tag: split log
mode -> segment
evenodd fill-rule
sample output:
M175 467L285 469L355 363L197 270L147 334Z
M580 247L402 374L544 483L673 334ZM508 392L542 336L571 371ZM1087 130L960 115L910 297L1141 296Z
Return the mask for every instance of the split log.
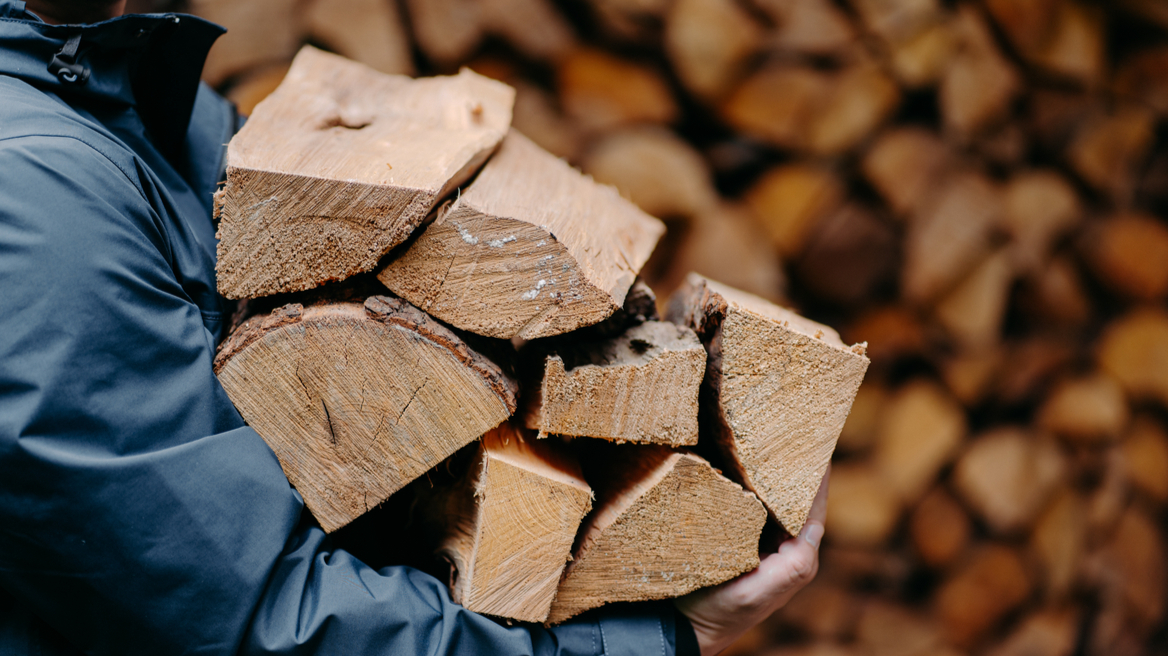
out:
M999 50L983 16L973 5L965 4L958 8L955 26L958 37L958 48L941 82L939 93L939 103L946 128L962 139L970 139L978 132L1004 117L1021 88L1020 75Z
M907 308L899 306L887 306L873 309L860 315L845 333L847 340L856 343L865 342L869 344L868 356L876 363L889 364L901 359L924 354L927 346L927 342L924 326L914 312Z
M271 446L289 479L326 532L340 528L515 412L515 385L499 367L469 347L453 332L399 299L371 295L364 303L346 302L286 305L267 315L250 318L221 345L215 361L216 375L242 416Z
M571 161L575 161L582 147L583 137L578 127L563 115L553 95L539 87L523 80L509 82L516 90L512 126L540 147L558 157Z
M589 609L609 603L674 597L727 580L758 566L758 541L767 514L755 496L718 474L705 460L690 454L674 452L658 445L627 445L611 452L606 470L589 476L596 491L595 505L579 535L576 548L557 591L547 622L559 623Z
M965 413L955 400L936 384L925 380L916 380L899 389L884 412L875 447L874 462L892 489L909 506L915 504L932 484L941 468L946 465L955 454L964 438L967 430Z
M1016 169L1024 165L1030 149L1030 137L1020 122L1011 120L1004 123L998 124L996 128L986 131L975 141L971 144L975 153L987 162L1006 169Z
M1083 377L1064 380L1057 385L1037 412L1037 422L1041 427L1075 443L1096 443L1117 440L1127 425L1129 418L1127 402L1122 389L1115 379L1105 374L1096 373Z
M846 14L830 0L755 0L755 5L776 23L776 28L769 40L770 47L776 50L816 56L838 55L846 52L855 44L857 35Z
M1000 644L986 652L986 656L1072 656L1077 646L1080 627L1080 611L1075 608L1055 608L1038 611L1030 615Z
M870 148L862 160L862 172L898 216L909 216L916 212L948 174L955 163L955 158L948 146L930 131L913 127L898 127L883 133Z
M800 254L816 223L840 204L844 193L843 185L831 168L812 164L799 163L782 165L765 172L746 193L745 200L771 236L772 240L780 255L785 258Z
M943 637L936 623L925 615L896 604L881 600L873 600L864 605L856 630L856 642L863 654L897 656L951 656L945 653Z
M614 189L595 183L513 130L471 185L428 226L406 251L379 270L378 279L397 294L453 326L490 337L531 339L559 334L597 323L622 306L628 290L664 230L662 224L620 197Z
M958 35L952 20L946 19L936 22L922 29L913 36L904 40L889 44L890 50L888 62L898 80L907 88L917 89L934 85L942 78L958 46Z
M1104 112L1100 99L1094 94L1057 89L1037 87L1032 89L1028 102L1029 115L1026 125L1028 132L1042 144L1053 151L1062 151L1075 132L1085 120L1093 118Z
M1018 53L1031 64L1052 75L1077 82L1086 86L1093 86L1102 81L1106 60L1103 16L1092 8L1071 0L1047 0L1039 2L1011 2L1007 0L995 0L986 3L987 9L1010 39Z
M430 61L442 67L449 67L466 60L478 46L482 39L484 31L480 3L476 0L405 0L407 12L412 26L412 33L419 48Z
M734 85L745 71L746 66L758 50L763 38L763 30L753 18L733 0L676 0L668 12L665 23L664 46L674 70L685 87L698 98L712 100L719 98Z
M1133 105L1119 108L1110 114L1097 115L1086 121L1076 133L1067 150L1067 159L1075 171L1083 180L1096 189L1110 195L1113 201L1120 205L1129 204L1137 182L1137 171L1153 145L1155 117L1152 111L1144 107Z
M599 438L620 442L660 443L673 446L696 445L698 440L698 395L705 369L706 352L692 330L666 322L648 321L631 328L618 337L599 342L570 344L558 347L538 365L542 371L541 378L528 388L531 393L524 415L527 428L539 429L541 438L548 434Z
M1098 360L1102 368L1116 378L1131 396L1137 398L1150 398L1168 406L1168 313L1158 307L1135 310L1109 324L1101 337L1098 349Z
M1015 405L1034 400L1044 389L1048 382L1071 365L1079 355L1077 344L1057 334L1038 334L1008 346L1003 360L1011 366L1001 368L994 386L994 398L1004 405Z
M1046 596L1050 600L1063 600L1074 586L1085 551L1087 534L1086 503L1080 494L1072 489L1060 492L1039 518L1030 537L1029 548L1041 566Z
M804 289L814 295L837 305L850 306L859 305L873 296L877 291L894 283L899 262L899 238L890 222L882 219L869 209L856 203L846 203L814 225L804 250L795 265L795 274Z
M575 51L560 64L556 74L561 103L567 115L588 131L600 132L624 125L642 122L668 124L675 122L679 110L666 83L658 72L652 68L624 60L599 50L580 48Z
M981 174L963 173L951 177L937 192L935 197L912 219L905 241L905 262L902 271L903 296L910 301L920 303L934 299L955 283L988 253L994 228L1000 222L1003 211L1001 195L995 184Z
M1014 550L994 543L982 547L957 574L944 583L935 598L937 612L949 641L960 647L970 646L996 625L999 620L1029 597L1032 583L1023 562Z
M969 542L971 533L971 521L959 503L941 487L937 487L925 496L912 512L909 524L909 532L917 552L927 565L937 569L945 567L954 562L965 550Z
M718 200L709 167L701 155L688 143L669 130L658 126L640 126L613 132L596 141L587 152L581 164L582 170L598 182L615 186L623 195L652 216L669 219L678 218L690 219L702 212L710 210Z
M975 407L987 397L990 385L998 373L1004 361L1005 351L996 345L983 350L962 351L947 359L942 364L941 375L952 394L966 407Z
M694 328L709 353L703 399L711 431L728 471L748 489L755 492L773 515L791 535L798 535L805 521L852 402L868 366L864 345L846 346L835 331L763 300L693 274L673 296L668 310L671 321Z
M799 602L786 605L775 615L782 624L810 634L818 638L842 639L853 634L860 611L860 596L840 585L827 581L822 578L817 578L798 593Z
M1022 311L1042 321L1059 325L1077 326L1085 324L1092 317L1092 303L1086 292L1082 278L1073 262L1067 257L1061 256L1053 259L1043 267L1031 273L1024 281L1019 298L1018 305Z
M313 0L305 12L305 24L310 37L345 57L363 63L380 72L390 74L413 75L414 69L410 42L395 0Z
M1029 527L1066 473L1065 459L1058 446L1051 441L1039 438L1019 428L1006 427L993 430L975 439L955 465L952 478L955 487L970 508L980 516L992 531L1002 534L1017 533Z
M891 490L877 470L871 465L844 463L832 467L827 510L826 529L834 544L863 547L880 547L890 539L900 517L902 508L899 497Z
M1087 569L1088 576L1102 588L1100 597L1122 607L1125 614L1133 620L1130 628L1145 636L1163 620L1166 608L1166 582L1168 578L1168 565L1165 561L1165 541L1157 524L1135 505L1122 513L1114 532L1101 551L1094 555Z
M1121 445L1121 452L1125 471L1132 485L1154 501L1161 504L1168 502L1168 437L1160 423L1150 417L1139 417L1134 421L1132 426Z
M260 0L245 2L234 0L191 0L188 11L192 14L226 27L229 32L217 40L209 52L202 71L202 79L212 86L218 86L231 77L260 65L290 60L301 42L302 28L297 18L296 6L300 0Z
M1129 501L1130 493L1130 485L1121 454L1112 448L1096 458L1102 461L1103 471L1097 475L1100 479L1088 499L1085 516L1089 542L1097 544L1112 535Z
M889 42L902 41L916 34L925 27L936 20L940 11L940 3L936 0L851 0L850 4L858 14L865 28L870 32Z
M853 402L851 410L841 431L836 450L843 452L856 452L865 450L874 443L877 429L882 419L883 411L889 400L888 390L882 382L870 378L861 385Z
M1093 226L1086 231L1082 239L1089 264L1096 275L1111 288L1126 296L1145 301L1155 301L1168 297L1168 227L1161 221L1149 215L1136 213L1124 213L1109 218Z
M938 303L935 308L937 318L943 327L966 349L983 349L994 346L1000 338L1001 328L1006 312L1015 271L1010 250L1003 248L988 257Z
M487 31L500 37L522 54L539 61L556 63L568 56L578 46L575 34L571 26L553 3L548 0L478 0L479 9L484 26ZM457 20L459 17L448 17L447 20Z
M423 496L424 521L434 522L439 535L437 553L451 563L450 598L471 611L528 622L542 622L547 618L561 575L571 555L572 544L580 524L591 507L592 491L584 480L578 464L561 445L526 438L513 425L506 423L483 436L477 453L464 478L449 489Z
M1082 218L1082 208L1074 188L1061 176L1051 170L1037 170L1018 174L1009 180L1003 190L1004 211L1002 215L1003 225L1012 237L1016 264L1025 271L1036 271L1047 263L1055 240L1078 225Z
M289 70L290 64L284 63L262 66L252 70L241 76L227 91L225 95L234 104L241 115L249 116L253 113L256 106L279 87Z
M513 89L465 70L457 76L420 79L384 75L339 57L306 46L297 56L284 82L258 109L227 147L227 185L216 196L216 213L220 220L217 274L219 292L230 298L245 298L306 289L371 270L390 249L404 241L440 199L468 179L502 140L510 123Z
M1143 102L1154 110L1161 116L1168 114L1168 46L1159 46L1138 52L1124 60L1115 73L1114 86L1115 93L1120 97Z

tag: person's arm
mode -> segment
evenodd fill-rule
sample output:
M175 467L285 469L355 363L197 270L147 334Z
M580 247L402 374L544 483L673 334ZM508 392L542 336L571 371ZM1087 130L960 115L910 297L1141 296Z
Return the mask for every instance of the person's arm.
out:
M343 551L327 551L323 533L305 521L303 506L264 441L244 424L212 374L213 340L175 276L164 223L137 189L134 176L82 142L62 137L24 137L0 143L0 588L80 648L91 654L675 654L675 616L669 603L639 605L546 630L538 627L505 627L453 604L439 581L409 568L370 569Z

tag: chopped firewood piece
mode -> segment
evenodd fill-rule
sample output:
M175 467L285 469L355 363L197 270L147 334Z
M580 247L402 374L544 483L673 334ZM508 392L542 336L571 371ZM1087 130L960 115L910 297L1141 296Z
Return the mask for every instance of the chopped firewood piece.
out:
M778 50L811 55L830 55L845 52L855 44L857 35L846 14L830 0L756 0L755 4L775 22L777 27L769 42L770 46Z
M708 100L719 98L741 77L746 65L759 49L763 36L763 30L751 16L733 0L675 0L665 19L664 46L674 70L685 87L697 97Z
M1102 588L1099 596L1123 607L1141 630L1157 626L1165 614L1165 589L1168 578L1168 565L1165 561L1165 542L1157 522L1148 517L1138 506L1132 505L1123 513L1110 539L1101 551L1093 556L1087 569L1089 577Z
M885 478L890 488L909 506L915 504L931 485L940 469L955 455L967 431L965 412L942 388L933 383L919 380L909 383L897 391L885 411L875 446L874 462Z
M1064 0L1033 0L1025 2L1016 2L1009 0L986 0L985 5L990 15L1018 50L1032 52L1040 48L1049 38L1054 28L1055 20L1059 12L1059 6Z
M1092 306L1077 268L1068 257L1056 257L1039 270L1032 272L1023 285L1019 303L1022 310L1047 322L1065 325L1082 325L1090 319Z
M1028 132L1046 147L1054 151L1062 151L1074 133L1086 119L1090 119L1103 111L1101 100L1094 94L1039 87L1033 89L1027 104L1029 109L1026 125Z
M837 584L828 582L822 578L817 578L798 593L799 603L786 604L775 616L784 625L798 629L819 638L833 638L840 639L852 634L860 612L860 596Z
M1007 405L1023 403L1036 397L1044 390L1044 386L1057 374L1068 367L1078 355L1078 350L1069 340L1053 335L1037 335L1009 346L1004 359L1010 365L1001 368L993 390L997 400Z
M1139 417L1134 423L1121 445L1121 452L1125 470L1132 485L1157 502L1162 504L1168 500L1168 437L1160 423L1149 417Z
M883 411L889 400L889 392L882 382L870 379L859 387L850 412L842 430L836 448L843 452L853 452L865 450L874 443L877 429L883 415Z
M894 42L906 39L917 33L923 28L936 20L940 12L939 0L851 0L850 3L857 13L866 29L887 41Z
M467 59L478 46L483 36L484 28L480 3L475 0L405 0L413 35L419 48L429 60L441 66L449 66Z
M1159 46L1154 48L1142 51L1126 59L1116 72L1114 86L1116 94L1127 99L1142 101L1162 116L1168 114L1168 46Z
M967 139L1004 116L1021 88L1020 75L999 50L983 16L973 5L965 4L958 9L955 25L958 42L957 50L942 79L939 94L939 102L945 126L962 139Z
M669 319L695 329L710 355L702 404L708 404L710 429L730 475L756 493L772 514L791 535L798 535L805 521L852 402L868 366L864 345L846 346L834 330L748 294L692 274L670 301Z
M1012 2L1008 0L992 0L986 4L988 10L1010 39L1015 48L1025 60L1046 72L1090 86L1101 81L1105 65L1104 22L1100 13L1081 3L1071 0L1041 0L1037 2Z
M682 238L682 243L673 255L668 269L660 282L660 288L671 292L683 282L688 273L693 272L709 278L725 281L729 285L776 303L785 297L786 280L782 265L765 231L753 214L740 207L727 204L720 204L710 210L697 215Z
M245 420L266 440L290 479L326 532L336 530L379 503L436 464L508 417L515 409L515 385L494 363L468 347L455 333L399 299L372 295L363 302L322 302L306 307L296 302L248 320L222 344L214 366L220 382Z
M631 123L645 122L669 124L677 118L678 108L665 81L655 69L617 58L605 52L586 48L576 50L558 66L557 79L561 102L566 114L588 131L603 131Z
M910 38L890 44L889 64L898 80L909 89L929 86L936 83L942 78L958 44L956 31L951 20L943 20L926 27Z
M551 0L478 0L479 9L484 28L489 32L499 36L518 51L532 59L555 63L568 56L577 46L575 35L571 26ZM449 21L458 20L458 17L450 17Z
M765 172L747 193L744 198L771 236L775 246L782 257L789 257L801 253L807 239L817 222L838 206L843 196L843 184L831 169L821 166L800 163L782 165Z
M1100 341L1098 356L1101 367L1116 378L1130 395L1137 398L1152 398L1168 406L1168 313L1159 308L1137 309L1114 321L1106 328Z
M1008 299L1015 272L1010 251L1004 248L987 258L937 304L935 312L941 325L963 346L972 349L985 348L995 345L1000 338L1001 327L1006 312Z
M718 201L709 166L692 146L667 129L657 126L640 126L610 133L596 142L587 152L581 164L582 170L598 182L615 186L622 194L650 215L662 218L690 218L712 207Z
M1020 557L1012 549L996 544L990 544L981 548L966 565L943 585L936 596L935 604L948 640L955 645L967 647L995 626L1000 619L1027 599L1031 590L1030 577Z
M883 286L891 286L897 275L899 237L890 221L883 220L868 209L856 203L846 203L814 225L802 254L795 263L795 274L804 289L818 297L839 305L854 306L864 302Z
M1129 413L1123 390L1114 378L1101 372L1081 378L1065 379L1054 389L1038 411L1037 416L1038 424L1043 428L1076 443L1091 443L1111 441L1117 439L1128 423Z
M953 166L955 158L949 148L932 132L916 127L899 127L883 133L867 152L862 161L862 170L869 183L873 185L898 216L906 216L916 212Z
M938 487L925 496L912 513L909 525L909 532L917 552L926 564L934 568L942 568L950 564L963 553L969 541L971 532L971 521L959 503L942 488Z
M1086 518L1087 512L1085 499L1073 490L1063 490L1040 516L1030 537L1029 548L1040 564L1047 598L1055 600L1064 598L1071 589L1079 570L1085 547L1087 525Z
M1100 279L1113 289L1127 296L1146 301L1155 301L1168 296L1168 226L1156 218L1145 214L1120 214L1094 225L1087 232L1083 240L1092 269Z
M258 104L277 89L287 74L291 64L284 63L257 67L239 78L226 92L226 97L233 102L241 115L250 116Z
M282 85L264 101L227 148L227 184L216 196L216 213L220 220L217 274L219 291L229 298L246 298L307 289L373 269L384 254L408 237L438 201L468 179L503 139L510 121L513 89L465 70L457 76L418 79L380 74L365 66L307 46L298 55Z
M380 270L377 278L394 292L439 319L465 330L491 337L531 339L555 335L600 322L622 306L627 292L664 230L663 225L620 197L613 188L597 184L513 130L470 186L451 205L444 207L407 250Z
M528 438L507 422L483 436L479 450L463 479L444 490L423 493L424 522L432 522L437 533L437 552L451 564L450 583L451 599L471 611L528 622L543 622L547 617L562 573L570 557L575 534L591 506L592 492L573 457L560 444Z
M812 153L832 155L848 151L869 136L898 106L901 98L897 85L878 66L863 64L848 67L836 75L831 86L831 91L820 108L814 115L807 147Z
M861 315L846 331L846 340L856 343L865 342L869 344L868 355L873 361L881 363L890 363L902 358L924 354L927 345L924 326L916 315L907 308L896 306L887 306L873 309Z
M993 229L1000 221L1004 210L1000 192L993 182L980 174L964 173L952 177L939 188L935 196L911 221L905 241L905 263L902 272L903 295L911 302L923 303L936 298L959 280L988 252Z
M1080 627L1080 613L1074 608L1058 608L1039 611L1030 615L1000 644L986 652L986 656L1072 656L1077 646Z
M1136 185L1138 169L1143 162L1154 141L1155 116L1149 109L1139 106L1129 106L1120 108L1108 115L1098 115L1085 122L1075 135L1067 150L1068 161L1079 176L1097 190L1107 193L1118 203L1123 204L1129 201Z
M343 56L365 64L378 71L390 74L413 75L414 69L410 43L396 2L392 0L313 0L306 11L305 20L309 36Z
M990 385L1003 363L1004 353L1001 348L995 346L984 350L963 351L943 362L941 374L948 388L958 400L967 407L977 406L986 396Z
M236 0L191 0L188 11L192 14L226 27L229 32L217 40L207 56L202 72L202 79L216 87L229 78L260 65L290 60L301 42L301 29L297 16L296 6L300 0L259 0L244 2Z
M1065 474L1067 465L1059 447L1049 439L1041 439L1019 428L1008 427L995 429L973 441L956 463L952 479L956 489L971 509L983 519L992 531L1005 534L1017 532L1029 527Z
M901 501L885 482L879 472L869 465L845 463L833 466L831 477L827 510L826 529L834 544L865 547L879 547L887 542L897 525L901 512Z
M705 370L706 353L693 330L667 322L648 321L631 328L622 335L605 341L567 345L546 356L542 368L542 380L531 386L530 403L525 412L526 426L546 434L600 438L620 442L660 443L674 446L698 444L698 393Z
M767 513L756 497L722 476L702 458L655 445L625 445L608 455L605 470L588 475L597 493L594 508L582 527L572 559L565 571L547 621L554 624L606 603L670 598L727 580L758 566L758 542Z
M1004 211L1002 216L1004 227L1012 236L1016 263L1025 270L1036 270L1046 265L1054 241L1079 223L1082 217L1082 208L1073 187L1061 176L1051 170L1037 170L1018 174L1010 179L1004 189Z
M526 81L519 80L510 84L517 90L512 123L514 129L526 136L539 146L558 157L574 162L582 146L582 135L576 125L565 118L557 105L556 99L548 92Z
M906 607L880 600L873 600L863 606L856 632L856 641L864 654L898 654L920 656L927 654L940 656L943 652L944 644L941 632L933 620Z

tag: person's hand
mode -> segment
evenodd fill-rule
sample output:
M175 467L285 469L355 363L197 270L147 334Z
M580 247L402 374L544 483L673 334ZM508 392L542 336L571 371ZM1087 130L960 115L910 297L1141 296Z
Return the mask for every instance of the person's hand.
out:
M799 536L782 542L776 553L765 555L755 570L723 584L695 592L675 600L676 606L692 623L703 656L711 656L723 650L742 634L783 606L815 577L818 567L818 547L823 536L830 471L829 465Z

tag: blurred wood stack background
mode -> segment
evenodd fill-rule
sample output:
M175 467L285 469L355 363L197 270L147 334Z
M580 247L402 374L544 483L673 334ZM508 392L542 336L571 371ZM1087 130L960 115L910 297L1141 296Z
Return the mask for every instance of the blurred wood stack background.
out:
M666 221L670 230L645 272L662 299L692 270L797 309L806 316L843 328L846 342L868 341L872 365L837 449L821 571L817 581L791 604L732 648L732 654L839 655L1131 656L1167 653L1164 523L1168 489L1168 155L1168 5L1156 0L981 0L398 0L192 0L163 7L195 12L232 29L213 49L204 77L247 112L279 83L299 45L309 42L395 74L453 73L463 65L517 87L514 124L521 132ZM159 8L143 0L130 9Z

